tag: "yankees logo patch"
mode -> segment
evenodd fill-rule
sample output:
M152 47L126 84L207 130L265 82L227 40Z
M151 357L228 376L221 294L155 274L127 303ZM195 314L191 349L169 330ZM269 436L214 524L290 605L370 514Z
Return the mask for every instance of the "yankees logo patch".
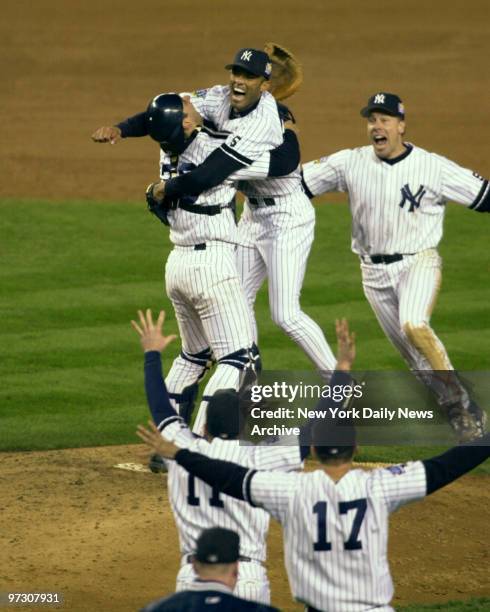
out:
M243 52L241 56L241 59L246 61L250 61L252 56L252 51L248 50L247 50Z
M408 184L405 184L401 189L402 199L399 205L403 209L407 200L410 204L407 212L414 212L416 208L420 207L421 200L426 192L423 185L420 186L417 192L413 194Z
M385 95L380 93L375 96L374 101L375 104L384 104L385 102Z

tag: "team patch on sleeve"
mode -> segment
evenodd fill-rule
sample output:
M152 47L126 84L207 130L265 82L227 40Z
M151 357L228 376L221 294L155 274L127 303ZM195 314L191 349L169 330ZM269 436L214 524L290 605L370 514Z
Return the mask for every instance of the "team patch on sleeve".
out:
M208 89L199 89L192 92L192 96L203 98L205 98L207 93L210 90Z
M406 472L406 464L401 464L399 465L394 465L386 467L385 469L390 472L394 475L400 475Z

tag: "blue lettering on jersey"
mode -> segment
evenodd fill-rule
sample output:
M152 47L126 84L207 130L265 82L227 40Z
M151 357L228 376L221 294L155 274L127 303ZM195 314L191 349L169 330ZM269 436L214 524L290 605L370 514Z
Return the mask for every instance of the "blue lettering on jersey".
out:
M406 202L410 202L410 206L407 212L414 212L415 208L419 208L422 197L424 196L426 192L422 184L414 195L413 195L408 184L405 184L401 189L402 199L399 205L402 209Z

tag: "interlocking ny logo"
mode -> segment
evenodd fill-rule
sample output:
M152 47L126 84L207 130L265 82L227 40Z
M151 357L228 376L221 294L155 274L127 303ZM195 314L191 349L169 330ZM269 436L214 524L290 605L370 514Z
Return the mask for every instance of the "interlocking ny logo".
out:
M407 212L414 212L415 208L419 208L422 197L424 196L426 192L422 184L414 195L413 195L408 184L401 187L402 199L399 205L402 209L404 206L406 201L410 202L410 206Z
M247 50L243 52L241 56L241 59L246 61L250 61L252 55L252 51L248 50Z
M374 103L377 104L384 104L385 102L385 95L383 94L377 94L374 99Z

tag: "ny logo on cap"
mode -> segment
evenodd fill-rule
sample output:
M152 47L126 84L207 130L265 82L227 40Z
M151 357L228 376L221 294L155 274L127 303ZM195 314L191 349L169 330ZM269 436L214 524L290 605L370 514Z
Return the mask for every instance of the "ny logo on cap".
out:
M248 50L247 50L243 52L240 59L247 61L250 61L252 56L252 51Z
M377 104L384 104L385 102L385 95L380 93L381 94L377 94L374 98L374 103Z

